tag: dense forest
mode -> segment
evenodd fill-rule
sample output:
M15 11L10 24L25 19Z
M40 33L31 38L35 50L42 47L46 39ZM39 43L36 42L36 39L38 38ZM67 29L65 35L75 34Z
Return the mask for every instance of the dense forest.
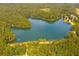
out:
M16 38L14 34L11 32L11 28L17 27L16 28L26 29L32 27L29 25L31 25L29 21L28 22L28 17L36 18L40 18L45 21L50 22L54 22L58 20L66 15L68 16L72 14L78 17L78 19L79 19L79 15L76 14L75 9L76 8L78 8L78 4L11 4L7 3L9 4L0 4L0 55L3 56L11 56L20 55L18 56L22 55L26 55L27 52L27 55L40 56L40 55L43 56L54 56L55 54L55 56L59 55L57 56L64 55L77 55L75 56L79 55L79 50L78 52L79 48L79 20L78 20L74 21L76 20L73 21L77 24L73 26L72 27L72 28L70 32L68 34L64 39L65 40L53 40L49 41L49 44L40 44L38 43L42 41L44 42L48 42L45 40L41 40L41 39L37 41L21 42L17 43L19 42L16 42ZM74 32L75 30L75 34Z

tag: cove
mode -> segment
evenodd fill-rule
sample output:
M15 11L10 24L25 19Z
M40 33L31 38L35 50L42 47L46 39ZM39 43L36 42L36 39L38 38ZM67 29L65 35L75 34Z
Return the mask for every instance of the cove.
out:
M63 18L58 20L58 21L50 23L47 22L40 19L41 20L29 18L29 20L31 24L31 28L29 29L24 29L26 30L20 29L14 28L16 29L12 28L12 32L13 32L16 38L17 43L18 42L27 41L39 40L37 39L43 38L47 40L53 40L58 39L62 39L66 36L69 31L70 31L71 27L69 24L65 23L64 24Z

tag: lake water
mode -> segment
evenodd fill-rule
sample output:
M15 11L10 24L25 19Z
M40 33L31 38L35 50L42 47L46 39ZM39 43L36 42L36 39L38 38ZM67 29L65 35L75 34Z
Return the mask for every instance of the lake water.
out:
M29 18L29 20L31 24L31 28L29 29L24 30L22 29L12 29L12 31L15 35L17 43L18 42L25 41L29 41L38 40L39 38L43 38L47 40L61 39L63 39L67 34L70 30L71 28L71 26L66 23L64 23L63 19L61 19L55 22L51 23L45 22L47 21L40 20Z

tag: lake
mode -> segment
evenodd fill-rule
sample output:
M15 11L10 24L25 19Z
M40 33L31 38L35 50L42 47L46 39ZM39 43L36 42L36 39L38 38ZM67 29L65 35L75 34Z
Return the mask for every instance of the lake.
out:
M12 28L12 32L15 34L16 40L17 42L28 41L39 40L40 38L48 40L62 39L67 35L67 33L70 31L71 27L69 24L65 23L64 24L63 18L58 20L58 21L50 23L47 22L40 19L40 20L30 18L27 20L29 20L31 24L31 28L29 29L24 29L26 30L21 29L17 29L16 27L16 29Z

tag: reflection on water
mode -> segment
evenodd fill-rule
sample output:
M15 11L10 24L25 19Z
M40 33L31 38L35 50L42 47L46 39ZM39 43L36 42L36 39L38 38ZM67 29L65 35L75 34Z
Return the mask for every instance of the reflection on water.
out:
M59 39L64 38L64 35L65 37L70 30L71 26L63 22L63 19L61 19L53 23L49 23L45 21L33 19L31 18L29 18L29 20L31 23L31 28L29 29L24 30L22 29L12 29L12 31L15 35L16 37L16 41L25 41L36 40L40 38L44 38L48 40Z

